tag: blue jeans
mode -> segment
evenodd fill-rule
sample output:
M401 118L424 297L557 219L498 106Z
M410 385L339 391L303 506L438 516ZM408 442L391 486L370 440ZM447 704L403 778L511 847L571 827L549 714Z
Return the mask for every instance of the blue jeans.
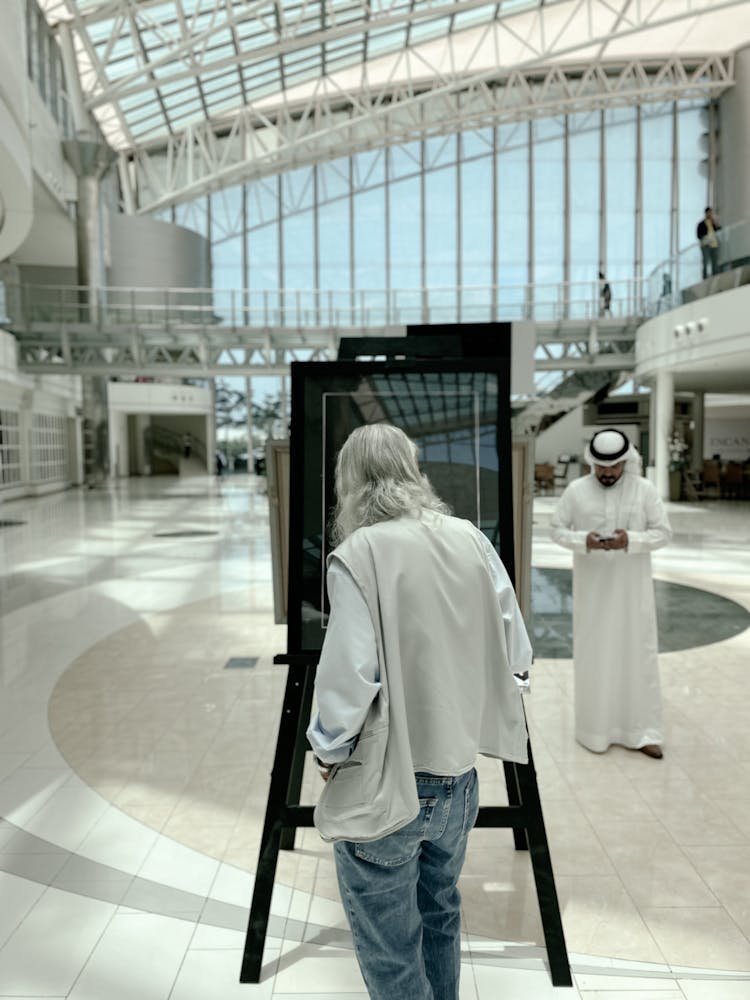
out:
M421 810L413 822L387 836L367 843L336 842L334 850L340 892L352 932L355 951L371 1000L458 1000L460 968L460 895L456 885L464 862L468 836L478 814L478 783L475 769L458 777L415 774Z

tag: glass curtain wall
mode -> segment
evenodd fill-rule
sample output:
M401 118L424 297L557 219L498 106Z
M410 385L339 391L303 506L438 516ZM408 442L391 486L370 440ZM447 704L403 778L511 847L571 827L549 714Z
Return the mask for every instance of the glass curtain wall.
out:
M69 109L61 54L52 30L48 25L44 14L35 0L26 0L26 12L27 70L29 78L35 85L45 105L61 128L66 137L71 136L73 132Z
M626 315L636 306L643 279L675 250L690 243L707 198L706 115L703 103L667 103L570 114L439 137L356 155L253 182L173 210L171 218L211 236L214 286L224 297L232 290L241 292L246 322L256 324L333 325L444 321L581 318L598 314L598 272L603 270L612 289L612 315Z

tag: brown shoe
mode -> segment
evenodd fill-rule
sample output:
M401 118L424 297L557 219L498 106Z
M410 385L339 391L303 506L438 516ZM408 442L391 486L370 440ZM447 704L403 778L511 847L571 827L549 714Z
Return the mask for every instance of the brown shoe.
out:
M661 747L655 744L650 744L638 748L639 751L654 759L660 759L664 756Z

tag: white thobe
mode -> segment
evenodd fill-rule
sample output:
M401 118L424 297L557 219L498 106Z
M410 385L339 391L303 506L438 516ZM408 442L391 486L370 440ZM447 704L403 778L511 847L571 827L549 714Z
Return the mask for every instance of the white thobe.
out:
M562 495L552 518L552 539L573 552L573 625L575 676L575 723L577 740L593 752L604 752L612 743L634 748L663 742L658 659L657 626L650 552L666 544L672 535L668 520L654 485L639 475L626 472L614 486L605 489L592 474L571 483ZM620 528L628 532L627 550L586 550L586 537L589 532L607 533Z

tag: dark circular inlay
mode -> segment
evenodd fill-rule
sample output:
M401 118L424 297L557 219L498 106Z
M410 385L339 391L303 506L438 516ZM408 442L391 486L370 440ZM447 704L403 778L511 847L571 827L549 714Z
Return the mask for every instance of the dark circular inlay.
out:
M710 592L687 586L654 580L660 652L677 651L710 644L738 635L750 626L750 612L735 602ZM568 569L533 567L532 572L532 609L530 634L535 655L540 658L571 658L573 654L572 631L572 572Z
M175 530L155 533L153 537L160 538L178 538L185 537L208 536L213 536L218 535L219 531L209 530Z

